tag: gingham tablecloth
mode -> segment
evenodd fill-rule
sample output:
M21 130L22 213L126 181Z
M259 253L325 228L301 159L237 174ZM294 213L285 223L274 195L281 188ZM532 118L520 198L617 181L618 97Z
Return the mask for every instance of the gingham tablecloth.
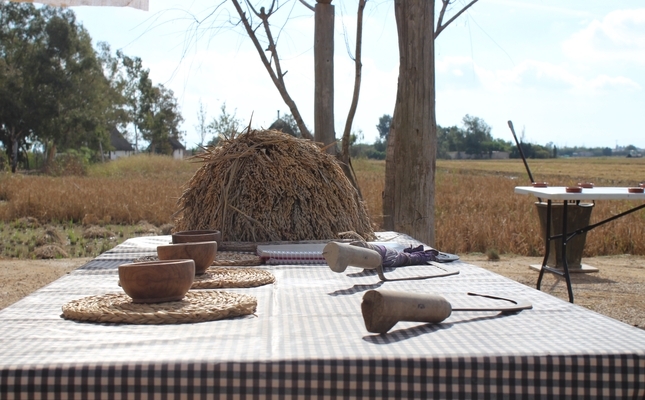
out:
M61 306L69 301L92 295L119 293L117 265L145 255L154 255L156 245L170 242L169 236L132 239L0 312L0 399L35 398L127 399L132 398L442 398L525 399L538 398L643 399L645 395L645 332L472 265L457 261L446 266L461 271L458 275L428 280L380 282L376 274L352 268L339 275L324 265L263 265L276 276L275 284L250 289L225 289L255 296L259 302L256 315L233 319L182 325L139 325L82 323L61 319ZM490 300L466 296L467 291L529 301L534 308L506 316L495 313L455 312L441 324L399 323L386 335L370 334L365 328L359 306L365 291L378 288L443 295L454 307L490 305ZM432 266L413 266L385 272L388 278L427 275ZM409 237L400 236L393 240L419 244ZM380 234L384 241L392 241L393 232Z

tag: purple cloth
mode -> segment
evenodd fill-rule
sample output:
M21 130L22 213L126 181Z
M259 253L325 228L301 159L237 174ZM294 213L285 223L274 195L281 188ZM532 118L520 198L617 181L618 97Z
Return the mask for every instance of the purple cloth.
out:
M412 246L403 250L402 252L389 248L385 246L359 241L350 243L352 245L371 249L376 251L382 256L382 265L384 268L391 267L395 268L395 267L411 265L420 265L425 264L430 261L435 261L439 251L435 250L436 249L424 250L423 244L413 248Z

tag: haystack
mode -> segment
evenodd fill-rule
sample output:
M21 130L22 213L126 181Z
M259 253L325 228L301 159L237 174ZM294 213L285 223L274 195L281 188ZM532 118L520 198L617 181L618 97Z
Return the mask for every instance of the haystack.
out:
M203 163L188 183L178 202L178 210L175 221L175 231L214 229L222 231L224 241L249 241L253 242L319 240L339 238L339 233L354 232L369 240L376 239L365 206L359 198L357 192L343 173L336 159L308 140L298 139L278 131L270 130L250 130L231 139L221 141L217 147L208 148L205 152L197 156Z

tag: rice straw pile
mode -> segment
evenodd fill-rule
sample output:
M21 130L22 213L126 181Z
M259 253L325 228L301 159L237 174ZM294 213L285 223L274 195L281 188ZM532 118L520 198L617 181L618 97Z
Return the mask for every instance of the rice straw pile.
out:
M179 200L175 231L214 229L222 231L224 241L256 242L318 240L339 238L339 233L354 232L371 241L376 238L364 203L360 201L357 192L343 173L335 158L323 151L311 141L295 138L281 132L272 130L249 130L233 138L221 141L218 146L209 148L197 157L204 163L191 179Z

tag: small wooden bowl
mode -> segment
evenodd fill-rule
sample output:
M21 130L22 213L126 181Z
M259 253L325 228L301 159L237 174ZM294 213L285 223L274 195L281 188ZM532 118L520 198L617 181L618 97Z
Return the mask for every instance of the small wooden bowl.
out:
M645 189L645 188L641 187L629 187L628 190L629 193L644 193Z
M582 188L578 186L574 186L576 187L567 187L566 190L567 193L580 193L582 192Z
M547 182L533 182L532 185L533 187L540 188L545 188L549 185L548 184Z
M204 273L208 267L212 264L216 257L217 251L217 241L206 241L204 242L200 242L178 243L158 246L157 249L158 258L161 260L190 259L194 261L195 265L195 274L199 275Z
M162 261L151 261L123 264L118 267L120 285L127 295L131 297L134 303L154 303L178 301L183 298L192 285L195 274L195 265L193 260L187 259Z
M216 230L190 230L186 231L177 232L172 234L172 244L180 243L199 242L214 241L218 242L218 243L222 241L222 235L220 231Z
M583 183L578 183L578 186L585 189L590 189L594 188L594 184L590 182L581 182Z
M645 182L641 182L640 184L639 182L639 187L644 188L645 188Z

